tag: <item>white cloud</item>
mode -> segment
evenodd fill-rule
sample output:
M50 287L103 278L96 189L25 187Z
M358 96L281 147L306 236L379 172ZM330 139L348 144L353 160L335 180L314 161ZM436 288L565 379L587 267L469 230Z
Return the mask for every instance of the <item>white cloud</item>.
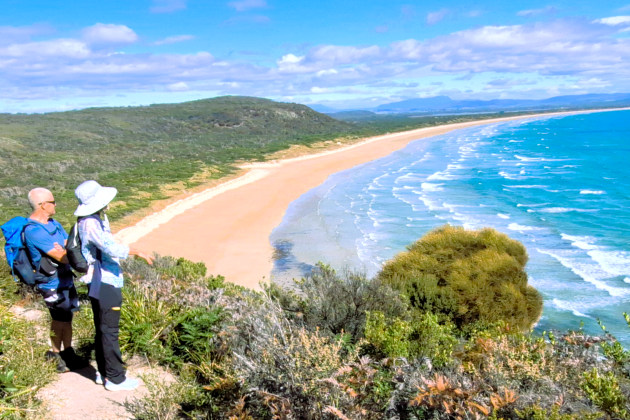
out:
M34 57L51 57L82 58L86 58L90 56L90 51L86 44L80 41L72 39L57 39L55 40L17 44L13 44L0 49L0 57L6 56L11 57L24 57L30 61Z
M46 24L34 24L34 25L15 27L17 26L0 26L0 45L7 45L16 42L25 42L30 40L34 36L54 34L54 28Z
M227 5L239 12L247 11L252 9L261 8L267 7L267 3L266 0L238 0L227 3L229 4Z
M315 61L333 62L334 63L341 64L354 62L379 56L381 52L380 47L376 46L363 47L345 46L325 45L323 46L315 47L308 56Z
M428 13L426 19L427 24L432 25L436 24L443 20L450 12L448 9L441 9L441 10L433 12Z
M395 42L390 45L389 54L390 57L397 58L405 60L413 60L420 59L422 52L421 50L424 45L418 41L414 39L409 39L407 40Z
M340 73L335 69L328 69L326 70L321 70L316 73L317 76L320 77L325 76L336 75Z
M195 39L195 36L191 35L178 35L176 36L171 36L154 42L154 45L168 45L187 41Z
M277 62L280 72L291 73L307 84L316 79L320 88L324 79L327 86L362 83L389 83L399 77L420 78L430 74L472 75L487 72L507 75L500 79L511 80L510 74L537 74L543 77L577 76L581 75L613 78L618 81L630 76L630 70L624 63L630 62L630 40L615 37L616 30L580 20L559 20L537 24L521 25L488 26L462 31L423 41L412 39L394 42L387 46L349 46L325 45L313 47L303 55L287 55Z
M170 91L178 92L191 90L190 89L187 83L183 82L178 82L167 85L167 89Z
M232 89L237 89L241 87L241 84L237 82L219 82L218 85L224 87L226 87Z
M87 43L95 45L111 45L130 44L136 42L138 38L137 34L131 29L125 25L109 24L98 23L94 25L86 28L82 32L83 38Z
M171 13L180 10L186 9L186 0L153 0L153 6L149 9L153 13Z
M278 63L278 65L287 64L294 64L302 62L304 60L304 56L297 56L293 54L287 54L282 57L282 58Z
M310 69L302 64L304 62L305 56L297 56L293 54L286 54L279 60L277 60L277 67L279 72L284 73L302 73L310 71Z
M264 65L226 59L218 60L208 52L193 54L158 54L150 50L138 53L115 54L85 41L91 39L107 46L137 40L136 32L122 25L94 25L84 31L85 39L62 38L33 42L25 30L14 35L11 42L0 43L0 95L6 103L26 97L63 97L70 92L96 96L113 91L136 92L212 92L218 94L239 94L279 98L292 94L297 100L315 94L324 98L358 95L369 96L408 96L421 91L428 96L449 90L494 95L503 87L507 93L520 92L521 96L549 91L549 86L557 85L562 94L574 90L576 85L630 92L630 39L618 35L621 26L583 20L559 20L521 25L486 26L426 39L405 39L385 45L321 45L278 55L277 61ZM161 45L188 40L191 35L178 35L158 41ZM5 27L0 32L14 33ZM525 81L535 81L527 87Z
M602 23L602 24L614 26L619 25L626 25L630 24L630 16L613 16L615 17L611 17L599 19L594 22L598 23Z

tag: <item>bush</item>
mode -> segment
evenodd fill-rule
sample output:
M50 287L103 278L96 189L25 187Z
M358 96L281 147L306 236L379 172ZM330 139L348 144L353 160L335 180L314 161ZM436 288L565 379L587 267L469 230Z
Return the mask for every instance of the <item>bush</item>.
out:
M400 297L397 291L377 280L368 280L364 274L347 271L340 275L328 265L319 262L311 275L295 282L295 289L283 289L273 283L268 290L270 295L276 299L293 320L302 322L310 329L320 328L322 332L336 335L344 333L349 335L354 343L363 337L367 311L379 311L390 317L401 316L406 310L406 306Z
M451 320L459 329L471 324L492 324L503 320L515 329L528 330L540 316L542 309L542 299L539 293L527 284L527 276L524 270L527 259L525 248L521 244L494 230L488 228L477 231L470 231L447 225L430 232L392 260L386 263L378 276L379 280L397 289L406 295L411 306L418 311L438 314L441 318Z
M175 354L184 361L199 364L211 359L216 345L215 338L220 328L220 324L224 317L221 308L214 308L198 307L190 310L181 315L177 324L169 336L170 345L173 349Z
M261 300L251 302L235 317L232 332L233 367L236 375L245 387L242 392L247 393L247 403L242 410L246 410L255 418L284 418L317 419L322 418L324 407L333 403L339 396L330 389L326 380L346 364L357 360L357 349L348 350L341 337L334 338L316 331L312 331L292 323L275 301L263 295Z
M395 358L400 357L427 358L434 366L444 366L452 361L451 355L457 342L452 324L440 324L436 315L429 313L417 313L411 322L406 321L399 318L387 319L382 312L368 312L365 332L366 340L376 350L377 354Z
M455 329L453 324L449 322L440 323L437 316L431 313L427 313L415 312L412 323L413 329L411 336L410 335L412 354L421 357L426 357L430 359L435 367L445 366L452 361L452 353L458 341L455 336Z
M401 357L410 357L410 345L409 338L412 332L412 328L409 322L396 318L387 320L384 314L378 310L373 312L367 312L367 317L365 329L365 338L378 352L385 356L394 358Z
M195 327L208 320L208 316L218 310L213 309L217 296L221 294L216 288L223 285L223 279L219 277L204 277L206 270L204 263L195 263L181 258L177 259L170 257L156 257L153 267L137 259L125 260L123 267L128 278L123 289L124 302L121 314L120 344L123 352L142 353L157 361L172 361L173 350L178 351L180 340L195 340L194 351L198 351L203 346L200 334L193 339ZM164 345L168 341L173 345ZM180 352L178 358L185 353Z
M629 413L626 407L627 403L627 398L623 394L621 390L617 379L613 373L609 372L600 375L597 369L593 369L583 374L583 379L581 386L584 391L592 402L599 408L613 418L628 418Z
M179 257L173 264L165 265L160 265L157 269L159 272L167 276L174 277L180 280L190 282L202 278L206 275L207 269L204 263L201 262L197 263ZM166 259L170 260L172 259L168 258Z
M176 377L173 381L165 381L164 378L154 375L143 376L144 382L147 388L148 394L141 399L127 399L123 404L125 408L136 420L173 419L182 418L182 414L183 406L193 404L200 399L200 389L195 383L193 378Z
M55 364L45 362L44 354L48 349L48 345L37 339L37 330L35 324L15 317L9 310L2 297L0 297L0 418L21 418L28 412L35 412L40 402L36 398L36 392L55 378Z

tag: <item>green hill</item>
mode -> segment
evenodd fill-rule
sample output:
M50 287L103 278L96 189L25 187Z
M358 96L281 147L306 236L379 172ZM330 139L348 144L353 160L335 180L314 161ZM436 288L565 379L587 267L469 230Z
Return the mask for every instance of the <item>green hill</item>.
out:
M51 189L59 203L57 218L67 226L72 222L72 211L75 207L74 188L84 180L91 179L119 188L119 196L109 214L114 220L146 206L152 201L167 198L164 187L169 184L172 195L174 188L188 188L234 172L237 162L264 160L270 154L293 145L307 145L342 137L363 137L435 125L498 117L502 114L449 115L437 116L357 114L340 114L338 119L316 112L304 105L278 102L254 97L220 97L177 104L166 104L136 107L96 108L75 111L40 114L0 114L0 223L29 211L26 195L31 188L41 185Z
M0 114L0 221L29 211L26 193L35 186L45 186L52 190L60 203L59 215L62 222L68 222L76 201L72 190L85 179L95 179L104 184L116 186L119 190L119 206L113 209L113 217L126 214L146 205L149 200L164 198L160 185L184 181L185 188L230 173L238 160L264 160L265 155L288 147L292 144L308 144L357 132L357 128L350 123L339 121L299 104L279 103L264 99L247 97L220 97L178 104L156 105L139 107L95 108L77 111L31 115ZM204 177L190 178L204 172Z

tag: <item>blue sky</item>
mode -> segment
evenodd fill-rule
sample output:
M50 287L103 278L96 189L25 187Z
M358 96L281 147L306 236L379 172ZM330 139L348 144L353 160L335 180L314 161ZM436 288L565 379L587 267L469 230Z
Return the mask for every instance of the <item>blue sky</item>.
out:
M225 95L246 95L307 104L323 104L338 108L367 107L403 99L447 95L454 99L541 98L568 94L630 92L630 0L478 1L321 0L317 2L294 0L141 0L114 1L0 0L0 112L41 112L101 106L125 106L178 102Z

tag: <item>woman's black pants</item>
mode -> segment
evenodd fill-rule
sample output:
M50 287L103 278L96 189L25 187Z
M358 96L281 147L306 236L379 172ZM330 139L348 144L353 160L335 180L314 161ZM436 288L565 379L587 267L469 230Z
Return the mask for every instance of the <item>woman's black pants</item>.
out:
M121 313L122 299L122 293L121 289L105 283L101 283L98 299L90 297L93 313L95 329L95 354L98 370L103 378L106 378L114 384L118 384L124 381L126 371L123 365L122 357L119 345L119 325Z

